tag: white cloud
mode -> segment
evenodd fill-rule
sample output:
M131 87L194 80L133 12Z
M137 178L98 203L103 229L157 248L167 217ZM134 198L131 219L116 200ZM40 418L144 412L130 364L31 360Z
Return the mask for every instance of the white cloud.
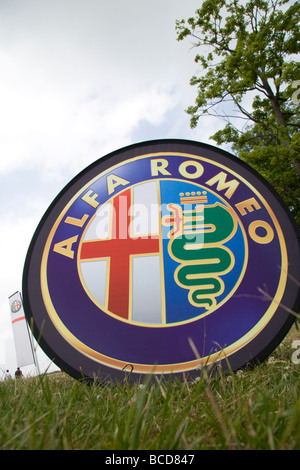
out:
M52 49L44 48L44 57L41 48L25 42L7 52L0 51L0 58L5 72L0 78L0 154L6 156L0 160L0 173L6 173L17 168L38 166L43 170L55 176L61 171L66 171L70 165L77 171L91 161L100 150L115 150L116 146L130 144L131 134L141 120L145 120L154 126L159 125L167 112L174 108L180 98L174 92L175 77L174 82L166 81L155 74L144 82L132 69L124 69L122 74L118 67L111 66L103 73L95 67L92 59L85 60L85 70L78 73L76 61L61 66L58 73L57 62L62 63L64 55L59 50L53 65ZM111 148L111 141L115 147Z
M0 160L0 173L6 173L20 167L39 166L43 172L58 174L72 167L73 171L78 171L99 156L99 151L113 150L119 147L130 143L131 134L141 120L145 120L154 126L158 126L163 121L165 114L169 111L178 103L178 99L169 87L156 84L149 87L141 87L138 91L130 93L126 96L120 96L112 90L109 94L104 97L100 94L92 99L83 100L75 94L71 96L64 96L62 91L56 93L50 92L46 95L37 95L28 90L25 97L16 90L8 90L6 97L1 100L4 105L3 109L9 109L10 112L0 113L1 138L0 143L0 154L6 157Z

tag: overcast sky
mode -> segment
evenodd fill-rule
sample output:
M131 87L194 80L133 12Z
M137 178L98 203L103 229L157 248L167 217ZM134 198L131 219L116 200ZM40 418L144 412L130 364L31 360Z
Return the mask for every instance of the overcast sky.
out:
M201 4L201 0L93 0L0 0L0 184L1 200L0 263L0 367L15 371L16 361L8 299L11 294L21 289L22 273L27 250L35 230L42 216L55 197L72 178L92 162L109 152L136 142L161 138L180 138L212 143L208 138L223 124L210 118L201 121L197 129L190 130L189 116L183 111L194 102L196 90L188 84L191 76L197 72L199 67L194 61L195 52L189 40L181 42L176 41L175 19L189 18Z

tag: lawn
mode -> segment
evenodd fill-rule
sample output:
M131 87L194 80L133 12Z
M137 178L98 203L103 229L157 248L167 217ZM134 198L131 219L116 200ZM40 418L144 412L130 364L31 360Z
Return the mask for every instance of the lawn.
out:
M75 380L63 373L47 374L41 376L0 382L0 450L165 450L187 451L196 450L300 450L300 397L299 390L300 368L300 332L295 324L282 343L267 360L253 369L246 369L225 375L221 370L213 379L204 374L193 382L165 381L161 378L149 378L143 383L131 385L125 382L121 384L89 384Z

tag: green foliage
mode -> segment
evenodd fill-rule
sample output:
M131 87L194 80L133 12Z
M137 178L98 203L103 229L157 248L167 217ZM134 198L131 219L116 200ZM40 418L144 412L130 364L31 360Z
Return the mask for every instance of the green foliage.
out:
M293 358L298 358L300 334L294 325L286 338L267 361L253 369L247 369L226 375L221 371L212 379L203 373L193 382L182 382L149 376L144 383L131 385L127 382L116 384L87 384L60 373L0 382L0 450L169 450L225 450L229 449L246 450L300 450L300 396L299 392L300 366Z
M300 4L298 0L292 4L287 0L250 0L246 3L239 0L204 0L200 9L195 12L195 17L175 22L179 41L189 37L193 38L195 47L199 50L194 60L203 67L198 76L192 76L190 84L197 87L196 104L186 109L191 118L191 127L196 127L200 118L209 114L225 120L227 125L211 137L219 145L229 143L236 154L258 171L275 187L290 208L300 226L300 98L300 62L295 60L300 51ZM245 120L242 128L237 126L236 119Z

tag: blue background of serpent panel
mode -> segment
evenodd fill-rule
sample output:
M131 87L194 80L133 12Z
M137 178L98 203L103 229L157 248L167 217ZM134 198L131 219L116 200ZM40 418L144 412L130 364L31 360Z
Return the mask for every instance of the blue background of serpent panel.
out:
M53 244L78 234L79 228L61 222L52 240L48 258L47 271L49 292L55 309L62 321L75 337L91 348L107 356L127 362L149 364L172 364L194 360L195 356L188 343L189 336L193 339L200 354L208 355L218 344L221 348L231 344L249 331L260 319L268 307L267 303L257 295L257 286L263 286L267 281L269 295L274 294L278 284L279 273L273 267L280 265L280 250L277 237L270 245L259 245L249 240L249 259L248 268L239 289L242 294L251 295L250 299L234 295L222 307L212 314L196 321L181 325L162 328L141 327L125 323L114 318L101 311L87 296L81 284L77 269L77 249L78 243L74 244L75 256L73 260L53 252ZM114 172L134 184L151 178L149 159L143 159L128 163ZM66 215L79 218L85 213L93 214L94 210L79 198L73 204ZM98 201L103 204L107 199L106 177L101 177L89 187L99 195ZM178 165L187 158L171 156L169 168L173 167L172 178L183 179L178 172ZM252 196L252 191L244 185L240 185L236 200L232 197L231 204ZM206 181L216 173L215 165L204 162ZM254 213L247 215L245 222L249 223L258 216ZM266 211L262 209L261 218L271 221ZM119 185L114 194L124 189Z
M163 252L165 283L166 311L166 323L172 323L185 321L206 313L206 309L202 307L197 307L190 304L188 300L189 290L178 286L174 279L174 272L180 263L170 258L168 250L169 239L167 235L170 229L167 227L163 226ZM217 202L223 203L217 196L206 188L183 181L164 181L160 183L161 202L163 211L162 216L169 215L167 208L167 204L172 202L180 205L180 193L203 191L207 192L208 204L213 204ZM235 258L235 264L232 270L228 273L220 277L224 280L225 286L224 292L216 298L218 304L221 302L233 288L238 280L244 263L245 251L245 245L242 232L239 224L237 231L233 238L224 245L230 248Z

